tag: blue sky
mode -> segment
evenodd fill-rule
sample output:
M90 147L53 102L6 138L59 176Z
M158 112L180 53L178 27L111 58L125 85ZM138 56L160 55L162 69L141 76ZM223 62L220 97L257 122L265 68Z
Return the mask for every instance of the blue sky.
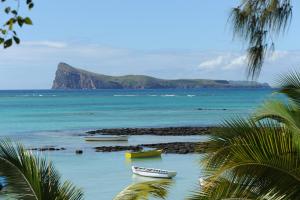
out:
M72 65L96 72L113 75L136 74L144 74L164 78L205 78L239 80L245 79L245 49L241 42L232 40L232 34L227 19L231 8L238 4L239 0L153 0L149 1L143 0L93 0L85 1L63 0L53 0L49 1L35 0L35 8L30 12L26 12L33 20L34 26L22 29L19 34L22 39L21 45L5 50L0 50L0 89L29 89L33 88L42 89L50 88L58 62L66 62ZM267 59L260 81L272 83L278 73L282 73L290 69L296 69L300 62L300 44L299 40L300 30L299 26L300 16L300 1L293 1L294 5L293 21L287 34L276 40L276 52Z

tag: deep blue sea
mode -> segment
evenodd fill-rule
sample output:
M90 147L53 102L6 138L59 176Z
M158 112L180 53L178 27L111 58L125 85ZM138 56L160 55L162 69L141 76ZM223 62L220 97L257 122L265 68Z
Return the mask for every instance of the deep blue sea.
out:
M131 183L141 181L140 177L132 176L130 169L131 165L144 166L175 170L179 173L174 180L174 184L170 192L169 200L180 200L185 198L192 189L198 187L198 178L201 174L201 169L198 162L200 155L163 155L162 159L130 161L125 160L124 152L112 153L95 153L91 147L107 145L121 145L176 141L202 141L207 140L207 136L171 136L167 137L157 136L132 136L126 143L86 143L80 135L87 130L103 128L128 127L156 127L179 126L211 126L218 125L223 120L237 115L246 116L267 99L273 97L271 89L187 89L185 90L95 90L91 91L85 90L76 91L54 90L26 90L0 91L0 136L13 138L24 143L27 147L39 147L47 145L54 145L58 147L65 147L67 151L51 152L42 153L53 161L64 177L71 180L85 191L86 199L91 200L98 199L109 200L113 198L115 194ZM78 156L73 152L77 149L83 149L85 154Z

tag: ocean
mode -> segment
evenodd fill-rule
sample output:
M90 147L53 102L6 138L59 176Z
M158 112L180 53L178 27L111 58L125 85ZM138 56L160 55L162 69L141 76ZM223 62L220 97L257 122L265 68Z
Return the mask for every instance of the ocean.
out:
M191 190L199 187L198 179L201 174L199 163L202 155L181 155L167 154L158 159L139 160L131 162L125 159L124 152L104 153L95 153L92 147L108 145L128 145L133 144L180 141L206 141L208 136L131 136L128 142L118 143L88 143L83 140L82 135L88 130L104 128L133 127L159 127L182 126L215 126L219 124L225 119L239 115L246 116L252 112L268 98L273 98L272 89L205 89L139 90L26 90L0 91L0 136L12 138L23 143L28 147L39 147L52 145L66 148L66 151L48 152L41 153L54 162L64 178L69 179L84 190L86 199L91 200L97 199L110 200L127 185L137 181L141 181L141 177L132 176L130 169L131 165L177 170L178 174L170 191L169 200L180 200L187 196ZM75 149L84 149L83 155L75 155Z

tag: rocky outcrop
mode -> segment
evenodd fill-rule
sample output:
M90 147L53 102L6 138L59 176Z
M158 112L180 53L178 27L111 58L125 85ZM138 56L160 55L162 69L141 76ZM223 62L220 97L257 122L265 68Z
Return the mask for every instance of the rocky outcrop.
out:
M55 78L53 82L52 89L156 89L187 88L206 88L210 87L217 88L260 88L269 88L269 85L266 83L260 83L253 81L235 81L219 80L197 79L184 79L170 80L160 79L148 76L140 75L112 76L103 75L94 73L77 68L75 68L65 63L59 63L56 73Z
M86 133L91 134L112 135L149 135L170 136L177 136L198 135L203 135L210 134L213 129L213 127L169 127L165 128L121 128L103 129L95 130L86 132Z
M46 147L32 148L31 148L27 150L40 151L60 151L65 150L67 149L63 147L59 148L58 148L54 146L44 146Z
M127 151L127 150L134 151L139 151L144 149L139 145L136 146L104 146L96 147L94 148L96 152L110 152Z
M208 146L208 143L202 142L174 142L170 143L166 143L148 144L143 144L140 146L145 147L151 148L162 149L164 153L183 154L194 153L203 153Z
M147 144L143 144L132 146L104 146L96 147L94 148L96 152L107 152L130 151L140 151L144 149L144 147L151 148L160 149L165 153L179 154L198 153L203 153L208 147L208 143L204 142L173 142L171 143L167 143Z

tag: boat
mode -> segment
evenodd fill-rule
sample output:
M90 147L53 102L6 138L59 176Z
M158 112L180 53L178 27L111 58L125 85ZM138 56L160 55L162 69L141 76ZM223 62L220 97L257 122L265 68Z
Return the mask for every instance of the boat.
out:
M201 187L202 185L202 187L206 185L207 183L206 179L202 177L200 178L199 179L199 183Z
M1 176L0 177L0 192L5 186L6 188L7 183L5 177Z
M157 178L172 178L176 176L177 172L173 171L164 170L160 169L148 168L142 167L132 166L132 172L137 175L148 177Z
M199 185L202 187L206 187L210 185L214 185L215 184L212 180L212 183L210 179L213 177L209 176L202 176L204 177L200 177L199 180Z
M149 151L145 151L131 152L126 152L125 155L126 158L140 158L155 157L160 157L162 152L162 150L147 150Z
M121 135L123 136L86 136L84 137L85 141L128 141L128 136Z

